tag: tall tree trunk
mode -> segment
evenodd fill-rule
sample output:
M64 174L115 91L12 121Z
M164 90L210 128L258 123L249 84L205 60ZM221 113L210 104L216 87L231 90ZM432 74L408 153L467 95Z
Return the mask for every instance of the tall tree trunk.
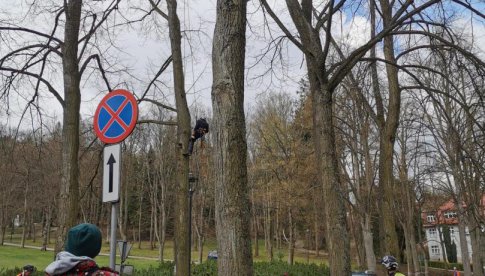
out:
M55 254L62 250L68 229L77 223L79 208L79 162L78 158L79 144L79 127L80 115L79 115L81 96L80 91L80 76L78 60L78 41L82 4L82 0L71 1L64 1L66 18L64 37L64 43L62 49L63 58L64 94L63 120L62 141L62 175L60 189L58 216L58 226L55 249Z
M450 164L456 189L456 195L455 200L458 216L458 224L460 245L463 267L465 276L470 276L472 275L468 245L466 237L466 229L467 225L466 218L466 213L463 205L466 192L466 185L462 169L461 161L464 160L462 153L461 141L460 140L460 135L456 129L450 124L453 122L449 122L450 126L449 142L450 160ZM447 100L445 103L445 108L447 111L451 111L451 100ZM451 115L451 112L447 113Z
M351 275L350 244L345 205L347 194L340 176L335 139L333 104L333 93L336 85L330 85L328 77L325 72L327 53L326 48L322 47L319 30L312 29L312 0L304 0L300 3L295 0L286 0L289 13L298 31L302 45L305 50L305 55L313 103L312 107L314 138L316 153L317 169L320 173L318 179L323 189L323 194L325 214L325 229L331 275ZM326 46L328 46L331 38L327 37ZM333 9L333 2L329 3Z
M393 203L395 196L395 186L393 174L393 152L401 105L401 92L398 79L398 71L394 54L394 44L392 34L383 38L384 44L384 57L389 63L385 64L388 83L389 99L387 110L387 116L384 121L384 112L382 108L377 111L382 113L377 115L381 122L378 122L380 133L379 179L379 184L382 188L383 193L380 199L381 209L380 225L381 249L381 253L385 254L389 254L399 258L400 254L396 229ZM388 0L380 0L384 28L388 27L392 19L392 8Z
M313 109L313 123L315 134L315 139L318 169L321 173L319 175L319 180L323 187L326 219L326 238L329 255L330 275L350 275L350 244L345 205L346 195L340 176L340 172L338 167L333 120L333 94L329 87L324 84L314 84L312 85ZM309 72L316 72L319 67L310 65Z
M150 222L149 235L149 239L150 249L153 250L154 248L154 227L155 214L153 202L151 193L150 196L150 206L151 210L150 215Z
M408 180L408 167L406 157L407 149L406 145L405 130L401 131L401 143L399 172L399 176L401 189L401 198L403 214L401 217L401 224L404 231L406 250L406 255L408 270L408 274L412 275L419 272L419 266L417 257L415 235L414 236L415 206L415 199L413 182Z
M295 227L294 225L292 211L290 207L288 213L289 232L288 251L288 264L292 265L294 262L295 242Z
M273 237L276 241L276 249L281 250L281 235L282 237L281 225L279 217L281 207L279 202L277 202L276 205L275 215L275 219L274 228Z
M204 191L201 191L200 201L200 205L198 219L195 221L199 221L197 225L195 225L195 226L197 233L198 241L197 245L199 256L198 255L199 263L202 263L203 259L203 251L205 236L204 238L205 225L204 216L205 204L205 200L206 196Z
M41 251L46 251L49 243L49 236L51 220L51 211L50 202L45 210L44 208L44 214L45 212L44 218L45 216L42 230L42 242Z
M273 252L273 234L272 236L273 230L272 231L273 226L271 213L270 204L271 200L269 198L264 204L264 227L265 247L268 259L272 262L274 257Z
M119 209L119 213L118 226L120 235L122 240L127 240L127 233L128 227L127 229L128 217L128 197L129 193L128 190L129 184L128 186L129 181L125 178L125 181L123 181L124 185L122 185L121 194L120 204Z
M372 220L371 215L374 209L372 191L372 187L374 184L374 168L371 156L369 141L369 133L370 125L369 118L366 116L360 132L361 138L360 138L363 144L364 166L364 182L360 190L361 198L364 208L364 215L362 219L362 227L367 269L371 271L376 271L376 258L374 248L374 234L372 230Z
M236 0L230 1L218 0L216 22L213 38L212 60L213 70L212 102L214 117L214 145L215 183L216 229L219 255L218 264L218 275L253 275L250 229L250 204L248 190L246 128L244 110L244 75L246 34L246 0Z
M472 274L470 260L468 245L468 243L466 237L466 227L467 225L466 220L464 213L464 209L462 205L463 202L460 195L461 191L460 190L457 194L457 202L456 204L458 212L458 220L459 236L461 253L464 272L464 276L471 276Z
M142 181L141 188L139 204L138 215L138 249L141 249L141 227L142 221L143 207L144 191L144 181Z
M259 245L258 238L259 228L257 212L255 206L254 194L254 190L251 190L252 213L252 223L253 227L254 243L254 257L258 257L259 255Z
M357 265L360 269L364 267L365 249L362 225L363 225L362 221L365 214L366 208L362 208L361 204L362 205L367 203L362 200L362 193L366 193L365 186L366 185L365 178L361 174L361 169L359 154L359 130L354 129L352 132L352 140L350 148L351 148L350 152L352 161L352 176L354 184L350 183L350 185L354 185L356 188L356 196L360 199L355 201L356 206L351 208L349 213L350 225L350 233L354 238L356 255L357 257ZM354 213L354 208L356 210Z
M484 275L483 267L484 265L482 258L483 250L480 246L481 242L480 241L481 237L480 236L481 232L480 225L476 222L476 217L470 214L468 218L469 224L469 230L471 242L472 251L472 255L473 271L474 275ZM472 210L468 210L468 212L472 212Z
M321 203L320 205L321 199L321 188L319 187L315 187L314 190L312 198L313 204L314 229L315 247L316 256L319 257L320 255L320 246L322 245L320 235L320 225L321 215L320 217L321 209Z
M366 261L367 269L371 271L376 271L376 260L374 252L373 243L373 235L371 227L371 217L370 213L366 213L364 218L363 219L362 227L363 235L363 244L364 242Z
M159 252L160 260L163 261L164 259L164 248L166 240L167 215L166 206L167 195L166 192L167 189L163 181L160 181L161 197L160 206L159 204L161 218L160 219L160 234L161 238ZM160 167L159 172L161 169Z
M190 263L190 247L188 235L189 230L187 221L189 220L189 203L188 199L189 189L189 157L187 154L190 135L190 115L187 104L184 80L181 41L180 23L177 14L177 4L176 0L167 0L169 29L170 38L173 62L173 70L175 99L177 111L177 141L178 145L176 154L177 164L176 168L175 207L177 211L174 221L174 237L175 241L174 248L174 254L177 276L185 276L190 275L188 263Z
M23 218L23 224L21 242L21 247L24 248L25 244L26 235L27 229L29 225L28 221L28 206L27 195L29 192L29 179L27 179L25 188L24 193L24 199Z

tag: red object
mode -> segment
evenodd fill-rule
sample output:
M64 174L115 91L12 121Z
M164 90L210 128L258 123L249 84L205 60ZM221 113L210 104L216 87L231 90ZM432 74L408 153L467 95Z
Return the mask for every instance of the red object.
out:
M136 126L138 114L138 107L136 99L131 92L123 89L117 89L109 93L102 99L97 108L94 117L94 129L97 137L103 142L109 144L119 143L129 136Z

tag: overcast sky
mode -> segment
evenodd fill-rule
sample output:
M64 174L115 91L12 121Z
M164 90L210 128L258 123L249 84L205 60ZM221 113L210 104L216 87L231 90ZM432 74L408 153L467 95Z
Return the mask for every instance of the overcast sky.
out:
M263 28L264 18L257 1L248 1L248 13L246 75L246 83L245 102L246 110L250 109L258 95L270 91L284 91L294 94L298 87L298 81L305 75L306 67L301 52L289 42L283 44L281 55L272 60L273 52L262 59L262 54L268 50L268 41L282 34L274 24L269 28ZM105 36L110 38L117 48L104 45L107 52L117 58L114 67L130 67L130 74L109 81L121 84L117 87L131 90L138 98L142 95L148 81L153 77L160 66L170 54L168 30L163 22L159 28L154 27L153 20L165 22L160 16L154 15L144 24L134 24L128 28L121 28L116 32L107 32ZM211 63L212 37L215 20L215 0L179 0L178 13L184 33L183 49L186 83L189 105L197 102L210 109L211 103L210 91L212 82ZM364 43L368 37L368 19L359 15L364 13L357 13L350 17L345 14L335 17L334 33L335 37L355 47ZM49 32L52 25L53 14L40 15L35 18L23 17L29 6L20 0L0 0L0 25L5 18L21 17L20 25L34 28L40 31ZM83 118L91 118L101 98L107 93L99 79L92 76L84 76L82 84L82 97L81 114ZM122 1L119 10L112 18L112 22L120 23L141 18L143 10L149 10L148 1L143 0L135 1ZM5 115L5 109L0 108L0 117L2 122L16 125L27 100L11 95L9 117ZM149 96L173 104L172 83L171 70L167 70L159 79L163 83L162 96L159 92ZM62 117L61 106L51 95L45 92L40 102L45 112L60 121ZM468 32L472 31L476 34L477 44L485 47L485 26L481 23L472 24L468 21L463 20L464 30ZM269 1L284 21L288 22L289 18L283 0ZM92 8L102 10L103 5L108 5L110 1L92 1L83 1ZM140 109L143 116L148 109L147 104L141 104ZM0 43L0 53L2 57L8 49ZM56 80L58 90L62 92L62 78ZM39 2L44 5L55 2L44 0ZM28 115L23 125L31 125ZM33 39L26 34L22 39Z

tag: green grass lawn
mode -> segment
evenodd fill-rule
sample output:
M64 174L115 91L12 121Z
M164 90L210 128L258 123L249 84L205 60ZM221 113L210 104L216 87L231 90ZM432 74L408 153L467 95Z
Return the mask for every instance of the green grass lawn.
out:
M35 265L39 270L44 268L53 260L54 256L52 251L44 252L37 249L20 248L9 246L0 246L0 269L5 268L10 268L21 267L27 264ZM151 249L149 242L143 241L139 249L138 243L134 243L129 255L143 257L158 259L159 253L158 248ZM126 264L133 265L139 269L147 268L151 266L158 266L158 260L135 259L128 257ZM9 243L20 244L21 240L21 229L15 229L15 232L10 236L9 232L6 233L4 242ZM215 239L207 239L203 248L202 261L206 260L208 252L212 250L216 250L217 246ZM269 261L264 246L264 241L259 241L259 257L253 257L254 262ZM173 260L173 241L169 240L165 243L164 254L164 260ZM274 248L274 260L278 260L287 261L287 249L285 246L280 249ZM295 262L307 263L307 255L305 250L297 250L295 253ZM322 256L318 257L310 253L308 261L315 264L328 263ZM109 266L109 256L98 256L96 260L100 266ZM41 239L38 237L34 243L31 239L26 240L25 245L41 247ZM193 249L191 254L193 262L198 262L199 258L199 250ZM104 239L101 253L109 254L109 243ZM52 238L48 248L54 248L54 232L52 232ZM119 256L116 261L119 262Z
M43 270L47 265L53 261L54 256L52 251L41 251L37 249L22 248L9 246L0 246L0 269L11 269L17 267L22 267L27 264L31 264L35 266L39 270ZM150 266L157 266L158 262L154 260L150 260L128 259L125 264L131 264L138 268L147 268ZM109 256L98 256L96 260L99 266L109 266ZM117 259L119 263L119 258L117 258Z
M8 246L0 246L0 269L11 269L17 267L21 267L27 264L31 264L37 267L38 270L43 270L49 263L53 261L54 256L52 251L41 251L37 249L23 248ZM158 258L158 249L150 250L148 242L142 242L142 249L138 249L138 244L134 244L129 256L134 256L154 258ZM125 263L134 266L138 269L143 269L152 266L158 266L158 260L135 259L128 257ZM168 241L165 246L164 259L173 260L173 241ZM215 241L208 241L204 247L203 261L205 261L208 251L216 249ZM265 253L263 243L260 243L260 257L253 257L254 261L269 261ZM285 249L279 250L276 249L274 255L275 260L280 259L285 262L287 258ZM98 256L96 260L100 266L109 266L109 256ZM297 252L295 258L295 262L306 263L306 252ZM322 257L316 259L316 256L310 255L309 262L319 264L323 262ZM192 261L198 261L198 251L192 250ZM102 249L102 253L109 254L109 245L104 243ZM34 244L31 242L26 242L26 245L30 245L39 246L39 244ZM119 256L116 261L119 262ZM10 242L8 239L6 242Z

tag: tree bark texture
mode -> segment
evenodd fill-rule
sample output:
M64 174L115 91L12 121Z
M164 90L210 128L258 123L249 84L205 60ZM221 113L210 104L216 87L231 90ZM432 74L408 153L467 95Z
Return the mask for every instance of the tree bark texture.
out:
M315 131L315 139L319 176L319 180L323 187L324 195L326 222L326 234L327 248L329 253L330 275L350 275L350 240L346 214L346 209L344 204L346 195L343 189L337 160L335 142L335 136L333 122L333 111L332 94L327 87L320 85L318 90L312 90L314 113L313 123Z
M64 95L63 119L62 140L62 177L61 179L58 218L59 227L58 228L55 249L55 253L62 250L68 229L77 223L79 208L79 160L78 156L79 146L79 127L80 115L79 115L81 96L80 91L80 74L78 60L78 42L82 2L81 0L75 1L65 1L65 10L66 18L64 40L62 48L63 59Z
M190 247L188 235L189 227L187 222L189 219L188 192L189 184L188 180L189 172L189 158L187 154L190 135L190 115L187 104L184 81L181 41L180 22L176 12L177 10L177 4L176 0L167 0L169 28L173 62L173 70L175 97L177 112L177 141L178 145L177 150L176 183L175 208L177 211L174 222L174 252L177 276L185 276L190 275L189 269L190 257Z
M384 254L389 254L399 258L399 250L393 206L393 202L395 198L395 193L393 171L393 152L401 105L401 91L399 86L398 73L397 67L393 65L396 61L394 54L394 44L392 35L384 36L384 58L390 63L386 63L386 69L388 84L389 97L387 118L379 123L380 127L380 147L379 170L379 184L382 188L381 215L381 225L382 249ZM385 28L389 26L392 18L392 10L388 0L380 0L384 27ZM381 114L379 117L384 118Z
M218 247L218 275L253 275L250 228L250 219L251 213L248 187L247 164L247 152L246 129L244 110L244 74L246 33L246 10L247 0L236 0L232 1L218 0L216 24L214 33L212 57L213 70L212 102L214 115L213 123L215 178L215 188L216 228Z

